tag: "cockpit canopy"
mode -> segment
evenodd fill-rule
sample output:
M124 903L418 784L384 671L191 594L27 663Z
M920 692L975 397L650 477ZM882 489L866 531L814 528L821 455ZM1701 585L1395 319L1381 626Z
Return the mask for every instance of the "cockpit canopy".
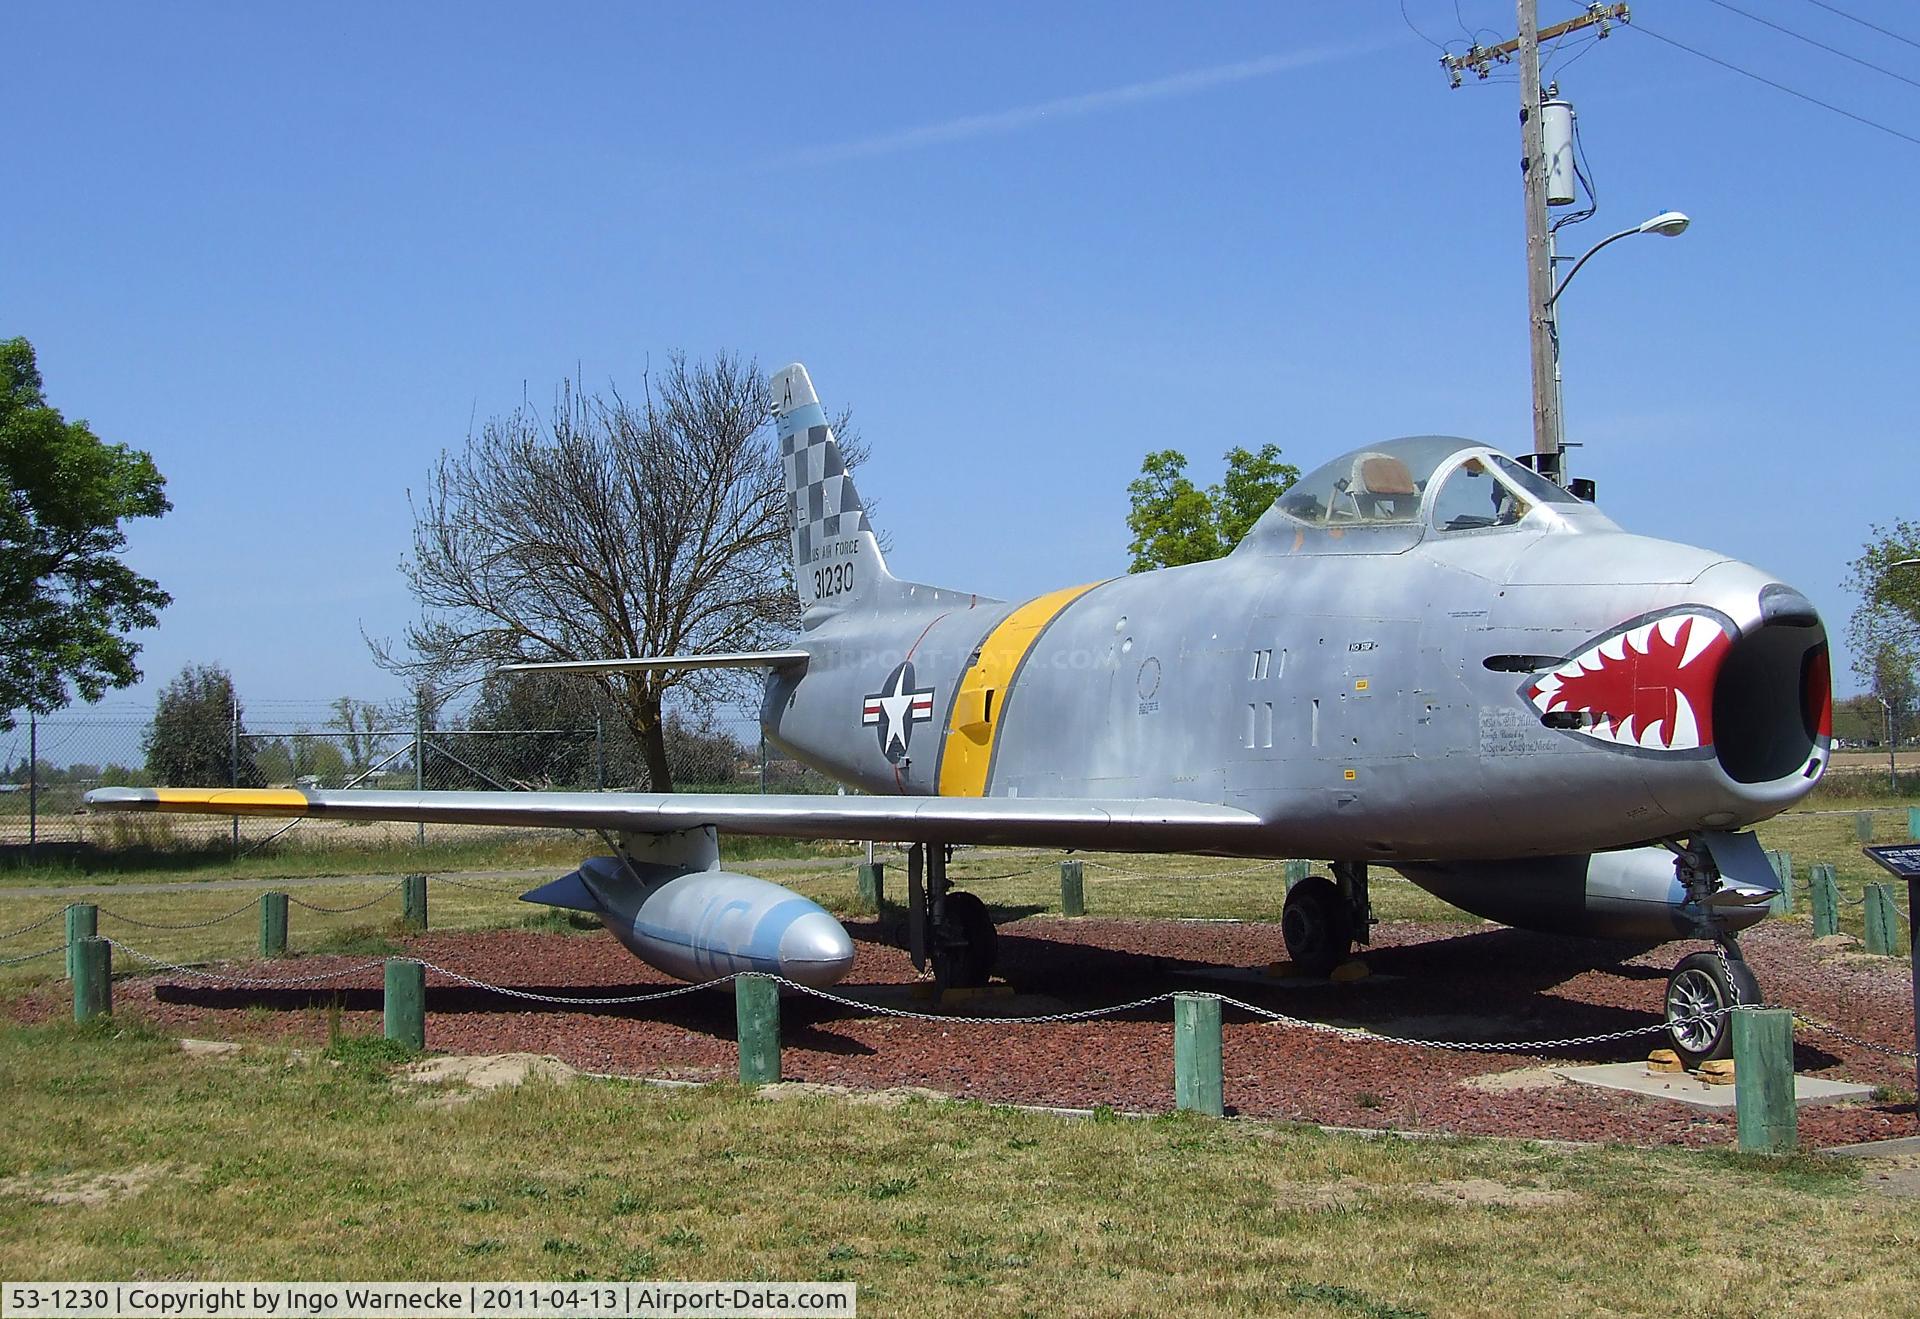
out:
M1344 455L1305 475L1274 503L1274 510L1292 522L1316 528L1353 528L1425 522L1441 532L1516 525L1536 504L1576 504L1573 496L1508 458L1476 442L1455 437L1426 436L1389 440Z

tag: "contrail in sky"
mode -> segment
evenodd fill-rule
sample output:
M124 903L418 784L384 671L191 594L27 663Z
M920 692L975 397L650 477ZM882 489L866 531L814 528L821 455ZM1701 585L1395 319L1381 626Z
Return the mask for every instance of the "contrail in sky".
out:
M1294 52L1194 70L1117 87L994 112L969 115L856 140L799 149L783 154L775 165L818 165L898 153L988 136L1011 133L1056 118L1078 117L1160 100L1176 98L1325 63L1370 50L1373 46L1317 46Z

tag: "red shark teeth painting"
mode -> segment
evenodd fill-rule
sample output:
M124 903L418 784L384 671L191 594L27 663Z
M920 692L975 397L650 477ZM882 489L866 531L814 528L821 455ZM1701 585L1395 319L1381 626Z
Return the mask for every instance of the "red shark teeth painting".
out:
M1596 641L1552 671L1533 678L1522 693L1542 715L1564 712L1590 714L1590 721L1569 731L1610 745L1652 752L1691 752L1713 745L1713 690L1721 666L1735 637L1731 623L1715 612L1696 606L1634 621Z

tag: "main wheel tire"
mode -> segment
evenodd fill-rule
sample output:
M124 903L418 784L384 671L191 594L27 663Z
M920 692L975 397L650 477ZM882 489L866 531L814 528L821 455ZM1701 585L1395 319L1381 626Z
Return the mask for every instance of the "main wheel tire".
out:
M1349 958L1355 931L1351 907L1331 880L1321 876L1310 876L1297 882L1287 894L1282 916L1282 931L1291 961L1304 973L1313 976L1326 976Z
M1669 1038L1683 1065L1690 1070L1707 1061L1724 1058L1732 1052L1731 1008L1739 1004L1755 1005L1763 1001L1756 978L1741 959L1704 951L1690 954L1678 963L1669 978L1664 1002ZM1730 965L1734 979L1730 982L1726 971Z
M977 987L987 985L997 958L997 932L985 903L971 892L948 892L944 904L946 939L936 932L936 941L944 947L944 976L940 974L942 967L936 965L936 979L950 987Z

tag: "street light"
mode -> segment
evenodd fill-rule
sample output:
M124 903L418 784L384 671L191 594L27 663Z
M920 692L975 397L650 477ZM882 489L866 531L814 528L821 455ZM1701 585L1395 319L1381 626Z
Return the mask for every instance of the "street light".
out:
M1583 264L1601 249L1618 240L1642 234L1656 234L1669 237L1678 236L1688 228L1691 219L1679 211L1667 211L1654 216L1634 227L1617 232L1602 240L1577 259L1565 278L1561 280L1545 304L1550 310Z
M1583 265L1601 249L1621 239L1648 233L1671 237L1683 233L1690 224L1689 216L1677 211L1664 211L1636 226L1610 235L1591 247L1575 261L1565 277L1560 280L1544 304L1549 323L1553 355L1553 385L1554 389L1552 471L1543 473L1560 483L1567 483L1564 430L1564 408L1561 398L1560 338L1556 305L1559 298ZM1549 270L1562 259L1553 254L1553 233L1549 231Z

